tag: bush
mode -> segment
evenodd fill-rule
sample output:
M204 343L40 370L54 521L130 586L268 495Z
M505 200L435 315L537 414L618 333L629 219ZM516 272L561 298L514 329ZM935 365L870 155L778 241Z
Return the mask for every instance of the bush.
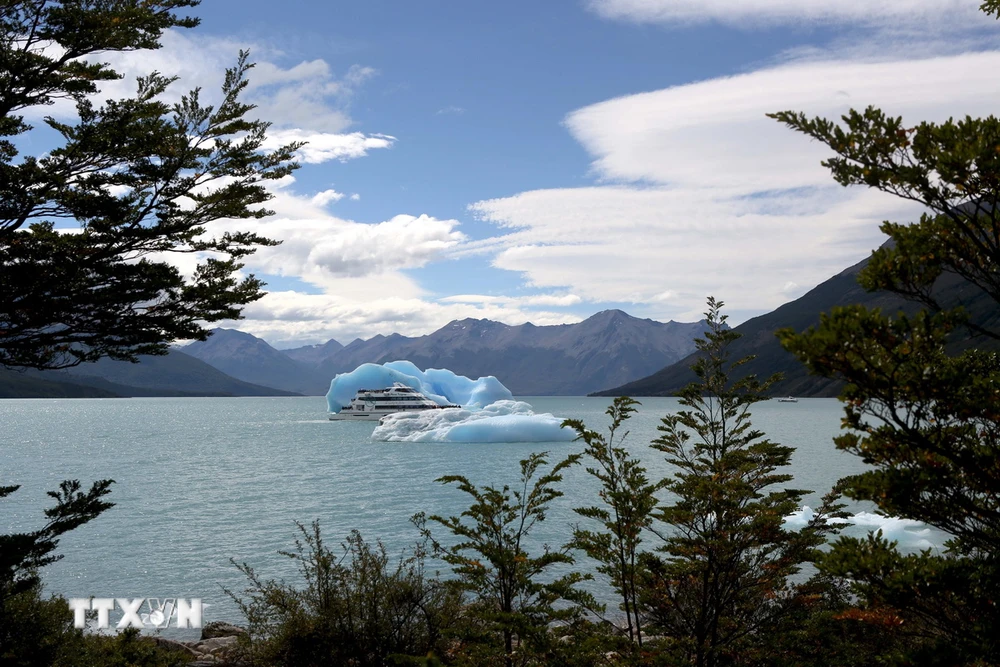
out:
M295 541L295 552L278 552L297 561L304 585L301 589L281 581L263 579L248 564L235 564L250 582L241 596L227 590L247 619L249 633L243 642L242 657L254 665L286 665L298 667L341 665L362 667L414 663L403 658L445 655L448 645L447 633L461 612L461 595L425 573L425 552L421 544L393 562L382 543L369 544L358 531L352 531L337 553L325 546L317 520L308 527L297 523L303 537Z

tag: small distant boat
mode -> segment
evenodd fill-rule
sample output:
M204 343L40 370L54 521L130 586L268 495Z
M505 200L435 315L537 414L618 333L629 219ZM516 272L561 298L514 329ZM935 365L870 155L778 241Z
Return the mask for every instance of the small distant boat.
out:
M778 402L795 403L799 400L798 399L792 396L787 396L789 397L785 397L777 398Z
M416 390L404 384L397 382L391 387L380 389L359 389L352 401L339 412L329 414L329 420L375 421L390 414L438 409L462 407L457 405L439 405Z

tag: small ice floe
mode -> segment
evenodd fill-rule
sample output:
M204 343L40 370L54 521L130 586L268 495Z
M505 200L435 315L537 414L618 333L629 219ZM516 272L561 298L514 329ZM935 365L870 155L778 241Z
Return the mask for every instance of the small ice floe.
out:
M904 551L917 551L930 548L941 548L947 537L942 534L938 535L929 527L920 521L880 515L869 512L861 511L849 517L829 520L834 524L846 524L840 530L840 534L855 537L863 537L869 533L878 531L887 540L897 542L898 548ZM801 509L785 517L785 524L788 528L795 529L804 527L815 515L814 510L804 505Z
M561 426L563 420L550 414L535 414L529 403L512 400L500 400L480 409L455 408L408 413L399 413L383 417L372 436L373 440L396 442L465 442L492 443L572 441L576 436L576 431Z

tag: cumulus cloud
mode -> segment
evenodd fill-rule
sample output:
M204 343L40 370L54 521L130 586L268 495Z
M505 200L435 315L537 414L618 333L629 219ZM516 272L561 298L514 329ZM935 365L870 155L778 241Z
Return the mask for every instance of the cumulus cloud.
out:
M264 119L273 124L265 148L272 149L293 141L309 142L297 152L299 159L311 165L333 160L344 161L365 156L369 150L391 147L396 138L388 135L344 131L354 125L349 113L350 104L357 90L376 73L373 68L353 65L338 75L332 66L320 58L287 66L279 63L281 55L267 45L246 44L230 38L191 34L178 29L164 32L161 48L157 50L103 54L100 59L110 63L122 76L120 80L102 83L98 100L134 96L136 78L154 71L180 79L168 89L164 99L173 103L193 88L200 88L203 102L216 103L226 69L234 66L240 49L249 49L255 65L248 74L249 85L244 95L244 100L257 106L248 117ZM28 110L28 116L36 118L46 115L70 118L76 111L68 100L60 100L55 105Z
M371 276L385 277L402 270L419 268L444 257L447 252L463 243L467 237L456 228L460 225L457 220L442 220L427 216L398 215L388 220L374 223L364 223L343 219L329 214L324 208L328 202L344 196L329 189L312 196L298 196L286 186L276 190L268 206L276 215L262 220L227 220L214 223L209 230L213 235L240 230L249 231L283 242L279 246L262 248L245 260L248 271L300 279L319 288L343 291L343 279ZM399 294L416 294L417 290L398 283Z
M930 24L945 19L949 22L975 20L979 3L965 0L882 0L878 3L867 0L838 0L834 2L820 2L804 0L587 0L587 7L605 18L641 22L690 24L710 21L740 25L751 23L842 23L880 26L890 24Z
M311 202L319 206L324 206L332 202L340 201L345 195L333 189L328 189L318 193L311 198Z
M820 61L793 62L748 73L609 100L569 113L564 124L592 157L592 174L604 184L588 187L532 191L471 204L471 212L496 226L502 234L464 246L467 252L491 253L496 268L520 272L529 286L575 294L586 300L632 302L635 312L659 319L693 319L699 317L706 295L715 294L737 309L760 312L776 307L866 256L882 239L877 225L884 219L907 220L920 214L916 206L874 191L836 186L819 162L829 154L823 147L765 117L765 112L790 109L831 117L871 103L911 121L943 120L952 115L988 115L1000 102L992 73L1000 69L1000 52L988 52L896 62Z

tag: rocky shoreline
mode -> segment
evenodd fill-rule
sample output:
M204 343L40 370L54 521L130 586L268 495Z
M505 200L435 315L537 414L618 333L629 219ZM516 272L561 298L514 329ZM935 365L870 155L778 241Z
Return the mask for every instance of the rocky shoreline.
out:
M145 639L164 649L185 654L190 660L187 667L215 667L221 665L240 665L239 661L234 654L234 650L238 645L240 637L246 635L246 629L221 621L214 621L205 625L202 631L200 640L194 641L180 641L158 636L149 636Z

